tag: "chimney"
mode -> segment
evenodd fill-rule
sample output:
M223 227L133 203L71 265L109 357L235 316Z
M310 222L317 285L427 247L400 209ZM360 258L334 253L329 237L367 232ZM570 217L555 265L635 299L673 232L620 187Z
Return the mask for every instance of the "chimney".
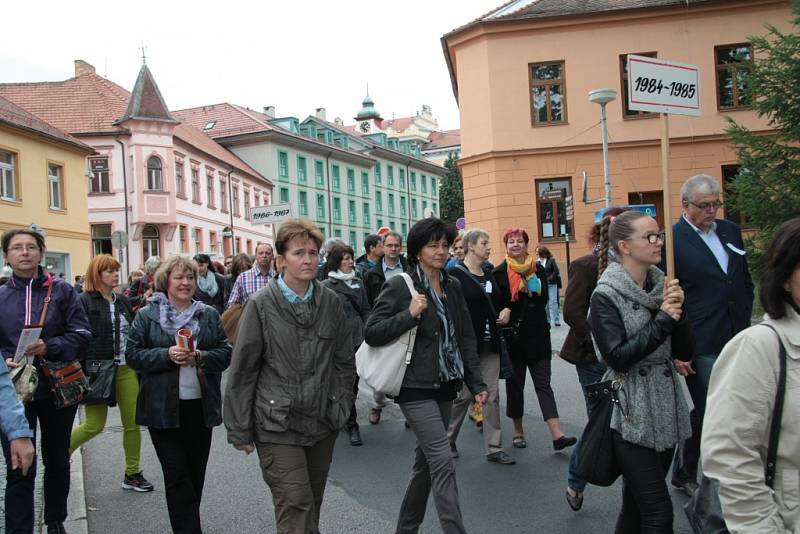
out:
M315 113L315 117L323 121L326 121L326 109L323 107L319 108L316 108Z
M95 67L88 63L80 59L74 60L75 77L79 77L83 75L91 74L95 74Z
M270 118L274 119L276 116L276 110L275 106L266 106L264 107L263 108L263 113L269 117Z

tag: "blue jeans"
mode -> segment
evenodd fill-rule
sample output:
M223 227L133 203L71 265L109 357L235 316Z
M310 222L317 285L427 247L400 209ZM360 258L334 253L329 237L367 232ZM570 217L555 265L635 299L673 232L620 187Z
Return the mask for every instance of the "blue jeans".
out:
M691 414L692 436L676 447L673 469L673 478L683 482L697 482L697 471L700 454L701 433L711 372L718 355L714 354L701 354L695 356L692 365L696 374L686 377L686 383L695 407Z
M555 284L548 284L548 302L545 308L548 323L553 323L560 324L559 305L559 287ZM551 322L551 306L553 310L553 319Z
M586 405L587 413L587 417L591 417L591 407L586 393L585 386L600 381L607 370L607 366L603 362L598 361L587 364L577 364L576 369ZM577 444L573 447L568 468L568 483L569 487L578 492L582 492L586 485L586 481L580 478L577 473L577 470L580 460L581 441L579 437Z

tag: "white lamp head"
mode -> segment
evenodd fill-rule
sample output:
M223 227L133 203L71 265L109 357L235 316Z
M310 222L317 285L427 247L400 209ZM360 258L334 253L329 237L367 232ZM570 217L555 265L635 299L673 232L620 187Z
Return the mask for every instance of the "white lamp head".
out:
M589 97L589 101L597 104L604 105L617 99L617 94L616 90L610 88L594 89L588 93Z

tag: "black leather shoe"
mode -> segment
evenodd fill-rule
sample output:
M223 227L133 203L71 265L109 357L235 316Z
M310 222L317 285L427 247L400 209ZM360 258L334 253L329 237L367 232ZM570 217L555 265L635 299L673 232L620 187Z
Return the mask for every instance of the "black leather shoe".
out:
M355 425L348 429L349 439L351 446L361 446L363 443L360 434L359 426Z
M47 523L47 534L66 534L66 531L62 522L56 522L52 523Z
M515 459L509 455L504 451L498 451L487 455L487 461L492 462L499 463L505 465L512 465L516 463Z
M577 438L571 437L562 436L556 440L553 440L553 448L556 452L572 446L577 443Z
M583 502L583 495L576 492L576 495L574 496L570 494L569 489L566 492L566 499L570 508L574 511L578 511L581 509Z

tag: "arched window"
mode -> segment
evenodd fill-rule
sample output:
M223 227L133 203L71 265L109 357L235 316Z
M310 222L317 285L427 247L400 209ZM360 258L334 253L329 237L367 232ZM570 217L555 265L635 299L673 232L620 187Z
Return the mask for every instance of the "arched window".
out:
M143 261L152 256L160 256L160 245L159 232L157 227L153 225L146 225L142 232L143 253L142 257Z
M157 191L163 190L162 173L162 164L160 159L155 156L151 156L147 162L147 168L148 190Z

